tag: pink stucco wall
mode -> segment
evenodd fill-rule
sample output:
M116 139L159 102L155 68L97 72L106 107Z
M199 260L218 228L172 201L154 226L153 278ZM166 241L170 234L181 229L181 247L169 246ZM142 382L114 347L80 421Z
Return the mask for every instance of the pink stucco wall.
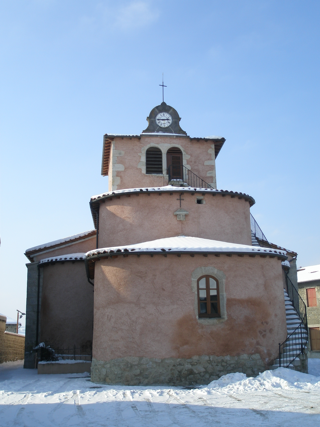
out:
M281 262L274 258L224 256L216 257L210 254L207 259L200 255L179 257L172 255L167 257L142 255L142 257L130 256L126 258L104 259L96 263L95 274L94 314L95 318L93 358L103 361L130 356L156 358L189 358L196 355L209 355L232 356L259 353L266 364L277 357L278 344L286 338L286 324L282 281ZM205 325L198 321L195 306L195 295L191 286L191 276L193 271L199 267L213 266L226 274L227 321L214 325Z
M84 262L67 262L65 263L56 263L53 265L48 264L41 267L43 278L40 319L40 340L50 345L54 348L65 348L74 346L90 346L92 341L93 313L93 288L87 281Z
M111 153L111 159L109 166L109 189L120 189L136 187L161 186L167 185L167 177L147 174L143 173L143 167L142 163L146 161L143 148L151 145L160 147L164 153L163 158L163 168L166 175L166 153L170 147L177 147L184 151L183 160L191 167L191 171L210 184L215 183L215 163L214 148L212 148L212 141L192 140L188 137L163 136L148 136L142 135L141 139L125 137L125 138L116 137L114 140ZM116 167L113 163L112 158L117 154ZM214 171L214 175L207 175L207 173Z
M87 252L96 248L96 235L85 240L69 244L67 241L66 245L62 245L62 247L52 248L54 249L49 250L45 247L43 250L39 250L40 254L34 256L34 261L37 262L42 259L73 253L83 253Z
M99 247L107 247L119 245L127 245L167 237L182 235L192 236L229 242L251 245L250 214L249 203L242 199L209 194L205 195L185 193L183 195L182 208L189 212L185 221L178 221L174 213L179 207L178 194L162 193L162 196L157 193L144 194L139 195L123 196L108 200L100 206L100 216ZM205 204L196 204L196 198L203 197Z

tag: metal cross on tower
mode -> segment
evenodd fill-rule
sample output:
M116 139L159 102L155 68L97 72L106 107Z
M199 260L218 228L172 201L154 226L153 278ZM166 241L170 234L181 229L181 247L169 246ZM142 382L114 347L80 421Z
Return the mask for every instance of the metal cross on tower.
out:
M168 86L164 85L164 75L162 72L162 84L158 85L162 87L162 102L164 102L164 88Z
M180 201L180 207L181 209L181 201L182 201L185 200L180 197L185 193L180 193L180 195L178 199L175 199L179 201Z

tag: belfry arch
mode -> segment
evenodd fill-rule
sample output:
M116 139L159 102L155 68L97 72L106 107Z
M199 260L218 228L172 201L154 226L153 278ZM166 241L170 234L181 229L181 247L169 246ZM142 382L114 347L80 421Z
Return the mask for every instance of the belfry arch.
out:
M183 154L181 150L177 147L171 147L167 152L167 172L169 177L169 181L171 181L171 179L183 179Z

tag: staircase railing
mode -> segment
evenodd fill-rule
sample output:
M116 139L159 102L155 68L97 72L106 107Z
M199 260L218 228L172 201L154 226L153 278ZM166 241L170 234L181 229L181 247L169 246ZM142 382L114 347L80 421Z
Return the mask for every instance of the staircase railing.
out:
M287 338L283 343L279 343L279 367L283 367L287 368L297 357L304 353L306 346L306 331L302 322Z
M173 168L171 164L167 169L168 179L169 182L174 181L181 181L191 187L202 188L215 188L194 173L189 169L183 165L179 166L174 166L174 174L173 172Z
M303 300L300 296L297 290L293 284L287 273L286 274L286 282L287 292L295 310L300 318L301 322L297 327L286 339L283 343L279 343L279 367L287 367L298 357L305 352L308 334L307 323L307 309L305 304Z
M268 242L268 241L257 222L251 213L250 214L250 220L251 230L255 237L259 238L261 240Z
M287 292L290 299L299 317L305 328L307 328L307 308L305 303L301 297L299 293L289 277L287 273L286 274L286 282Z

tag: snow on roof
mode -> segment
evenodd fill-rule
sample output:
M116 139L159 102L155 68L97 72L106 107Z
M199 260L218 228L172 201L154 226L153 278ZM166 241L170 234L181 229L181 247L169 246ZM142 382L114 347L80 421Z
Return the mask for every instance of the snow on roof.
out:
M166 132L154 132L146 133L142 132L141 135L142 136L146 136L144 135L151 136L155 135L162 136L180 136L187 137L187 135L185 134L178 134Z
M247 194L239 192L235 192L226 190L220 190L213 188L184 187L178 187L170 185L159 187L151 187L133 188L117 190L107 192L97 195L91 197L91 202L101 198L110 196L138 192L195 192L212 193L236 195L242 197L248 198L253 201L249 204L252 206L255 202L253 198Z
M84 253L71 253L73 254L58 255L60 256L51 257L40 260L40 264L52 262L64 262L69 261L84 260L86 256L86 254Z
M298 281L299 283L303 282L307 282L311 281L320 280L320 265L316 265L312 266L302 267L299 268L297 273L298 277Z
M114 133L110 134L106 134L105 136L108 137L138 137L136 138L140 137L140 135L134 134L121 134Z
M96 249L87 252L86 256L91 257L100 254L105 254L119 252L129 253L136 252L157 252L161 253L166 252L197 252L236 253L243 253L272 255L286 257L286 253L283 251L267 248L232 243L213 240L195 237L183 236L178 236L176 237L164 238L146 242L130 245Z
M49 247L58 245L60 244L70 242L68 241L78 240L79 238L88 236L90 234L95 234L96 232L95 230L91 230L85 232L67 237L57 240L53 241L40 245L30 248L26 250L26 253L33 251L35 251Z

